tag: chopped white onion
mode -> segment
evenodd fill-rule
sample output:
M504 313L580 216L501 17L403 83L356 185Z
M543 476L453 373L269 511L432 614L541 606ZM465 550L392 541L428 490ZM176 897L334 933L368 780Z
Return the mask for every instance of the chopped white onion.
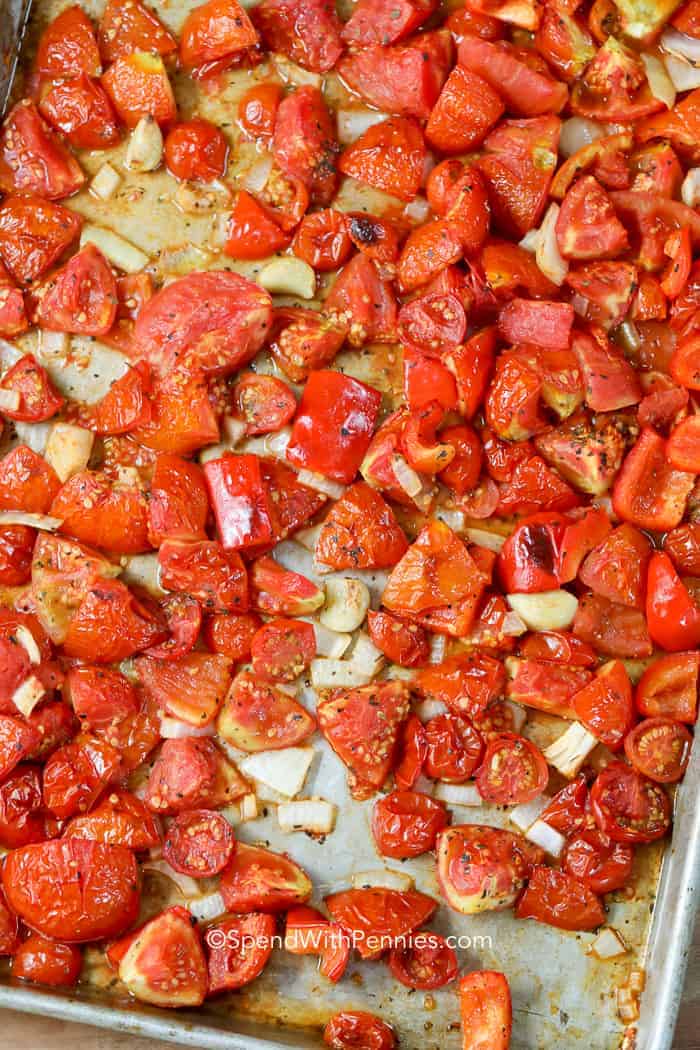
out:
M282 541L275 547L274 554L275 558L284 568L304 576L320 586L321 584L313 557L307 550L293 539Z
M160 735L165 739L181 739L191 737L205 737L215 735L215 728L214 724L199 728L170 716L162 716L160 723Z
M146 590L154 597L160 598L169 593L160 585L160 568L157 554L141 554L137 555L122 557L123 570L122 577L127 584L138 586Z
M510 606L531 630L540 631L567 629L572 623L578 607L578 601L574 595L567 591L561 589L529 594L507 594L506 598Z
M280 53L275 53L272 57L280 77L285 81L300 86L309 85L320 89L322 84L322 78L320 74L306 69L294 62L284 55Z
M384 868L357 872L351 876L352 887L357 889L374 888L383 888L397 890L403 892L411 890L414 885L414 879L407 873L393 869Z
M498 553L502 548L505 542L506 537L498 533L476 528L465 528L464 533L465 537L469 542Z
M311 661L310 670L311 680L313 688L317 690L352 687L366 685L371 681L372 675L366 670L354 665L348 660L324 658L317 658Z
M177 871L173 868L163 859L156 860L148 859L142 865L144 870L149 870L157 872L171 880L178 888L185 899L197 898L201 895L199 886L197 881L188 876Z
M298 471L298 478L299 482L324 494L336 500L341 498L345 490L344 486L318 473L305 469Z
M528 830L535 822L546 808L550 801L549 797L541 793L540 795L528 802L515 806L509 813L509 818L512 823L522 831Z
M416 196L413 201L405 206L403 213L406 218L416 223L424 223L430 214L430 206L426 198L420 196Z
M121 181L121 176L113 166L108 163L104 163L100 168L92 179L89 186L89 191L95 196L104 201L111 199L116 192Z
M247 822L254 820L258 817L258 801L255 793L248 793L224 809L220 810L222 816L234 827Z
M60 527L62 520L51 516L31 512L13 511L0 511L0 526L5 525L23 525L45 531L54 531Z
M364 621L370 605L370 591L362 581L347 577L329 577L325 584L325 604L319 614L320 623L334 632L351 632L359 628Z
M58 359L63 359L67 357L71 350L71 338L69 333L64 332L52 331L48 329L41 329L39 333L39 339L38 352L40 359L48 359L55 362Z
M573 778L579 771L590 753L598 745L598 740L585 726L578 722L573 722L562 735L547 748L543 753L549 764L553 765L560 773L568 778Z
M589 951L600 959L604 960L618 957L627 953L627 948L622 938L616 929L609 927L603 927L591 945Z
M434 797L452 806L479 807L483 805L484 801L478 791L475 783L454 784L443 782L437 782L434 792Z
M435 633L430 636L430 645L429 662L432 664L440 664L445 658L447 643L447 636Z
M391 664L386 668L384 676L386 680L393 681L405 681L409 682L414 680L417 674L417 669L408 668L395 664Z
M273 458L281 459L285 459L287 447L291 438L291 427L285 427L273 433L266 435L263 441L264 452ZM321 475L313 475L317 478Z
M352 666L368 674L372 677L379 673L384 663L385 657L381 650L376 647L366 632L359 632L356 637L355 643L350 655L349 662Z
M546 853L555 858L560 856L566 844L565 837L543 820L539 819L526 831L525 837L536 845L543 849Z
M509 637L518 637L527 632L528 628L523 619L515 612L511 610L505 616L503 622L503 635Z
M238 763L244 775L263 784L287 798L293 798L302 788L315 754L313 748L305 747L290 747L279 750L258 752L250 755Z
M461 511L444 507L440 507L435 510L435 518L445 523L454 532L460 534L465 531L465 514Z
M386 113L358 106L356 107L340 108L337 112L337 129L339 142L343 145L348 145L354 142L369 128L388 119Z
M695 208L700 202L700 168L699 167L689 169L681 186L681 197L683 201L688 207Z
M277 817L280 829L284 832L290 832L301 831L313 834L329 834L334 828L337 809L336 805L325 800L316 798L278 804Z
M575 116L568 119L562 125L559 143L559 150L562 155L567 158L571 156L587 145L606 135L606 131L600 124L587 118Z
M229 444L234 447L242 440L246 433L247 425L244 420L230 415L224 415L222 422L222 429Z
M34 637L30 630L20 623L15 629L13 633L14 638L26 651L31 664L37 665L41 663L41 653Z
M149 262L149 258L145 253L110 229L88 224L83 227L80 242L81 247L88 243L94 244L110 262L116 267L127 273L135 273L145 268Z
M46 446L45 455L47 462L51 465L62 482L67 481L70 477L86 468L91 455L95 436L92 431L64 422L55 422L52 427Z
M680 92L689 90L693 90L700 86L700 67L686 60L675 55L667 54L664 58L664 64L671 80L676 90Z
M507 699L503 704L510 710L512 715L513 729L515 733L520 734L527 721L527 711L523 706Z
M624 986L617 989L617 1011L620 1018L623 1022L628 1023L636 1021L640 1016L638 999L628 986Z
M27 423L16 421L14 427L19 442L26 445L38 454L43 455L45 451L52 424L48 422L40 423Z
M323 524L319 524L295 532L294 537L295 541L302 545L305 549L313 553L315 551Z
M423 489L423 482L418 473L410 466L405 458L399 453L394 453L391 458L392 468L397 482L404 492L412 499L420 494Z
M650 90L653 96L664 104L669 109L673 108L676 98L676 89L668 73L663 61L656 56L644 53L641 57L646 72Z
M205 922L218 917L226 912L226 906L223 897L219 892L214 892L188 901L187 907L191 914L199 921Z
M690 36L672 28L668 28L663 33L659 42L662 50L685 59L689 62L700 64L700 39Z
M541 237L541 233L539 229L535 228L528 231L518 244L520 248L531 253L535 253L540 242Z
M569 263L561 256L556 235L556 225L559 214L559 206L552 201L547 211L540 228L540 237L535 250L536 263L541 272L554 283L559 286L563 284L569 269Z
M20 394L18 390L10 389L0 389L0 411L10 412L14 412L20 407Z
M317 621L312 621L316 640L316 655L336 659L340 659L347 650L352 640L352 636L348 633L343 633L332 630Z
M422 722L426 722L439 715L447 713L447 708L444 702L436 699L426 699L415 705L415 712Z
M35 707L44 696L46 691L40 680L34 675L30 675L15 691L12 696L12 700L15 706L25 717L29 717Z
M260 193L264 188L269 178L273 164L273 158L271 154L267 153L258 159L244 175L241 180L242 186L248 191L253 194Z

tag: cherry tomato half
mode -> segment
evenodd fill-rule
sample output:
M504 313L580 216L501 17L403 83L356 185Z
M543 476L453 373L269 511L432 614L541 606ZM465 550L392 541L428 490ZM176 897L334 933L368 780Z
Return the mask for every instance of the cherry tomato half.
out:
M164 841L163 852L166 860L175 870L194 878L212 877L224 869L233 855L235 848L235 838L231 826L225 818L214 811L201 809L184 812L175 817L169 827Z
M676 782L681 779L688 764L693 738L686 726L669 718L658 717L646 719L635 726L625 739L625 754L634 767L641 773L653 780L662 783Z
M409 945L392 948L389 957L389 967L394 977L405 986L419 990L433 990L450 983L457 975L459 967L456 953L440 935L430 932L419 932L413 936Z
M546 760L537 747L526 739L515 734L503 734L490 741L476 777L476 786L482 798L489 802L502 805L515 805L530 801L542 792L548 781L549 772Z

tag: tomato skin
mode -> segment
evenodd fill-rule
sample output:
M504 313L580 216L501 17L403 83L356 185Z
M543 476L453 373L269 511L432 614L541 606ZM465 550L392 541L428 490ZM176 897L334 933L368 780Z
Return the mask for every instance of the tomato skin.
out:
M4 780L0 788L0 845L7 849L11 849L42 841L46 838L46 824L41 791L40 771L38 767L27 764L20 764Z
M341 23L337 16L334 5L324 0L315 0L305 5L296 0L264 0L256 8L253 18L263 37L266 46L272 51L280 52L310 71L324 74L334 66L343 49L343 44L340 38Z
M44 30L37 45L36 62L36 69L44 78L63 78L85 74L89 76L98 76L101 70L100 59L92 23L80 5L76 4L64 9Z
M447 827L438 837L437 844L438 879L442 893L450 907L463 914L472 914L487 910L501 910L507 908L515 901L534 863L541 863L544 853L519 835L487 826L473 825Z
M149 550L150 546L147 533L147 504L144 492L136 486L115 484L105 473L85 470L75 474L61 487L51 506L51 513L62 521L61 531L87 544L117 553L133 554Z
M326 313L334 323L345 327L348 341L354 346L360 346L369 341L394 342L396 338L397 305L391 283L381 277L375 263L362 252L358 252L345 267L335 282L324 304Z
M397 1045L393 1030L376 1016L363 1011L343 1011L331 1017L324 1029L323 1036L324 1044L336 1050L350 1050L364 1048L368 1050L392 1050Z
M527 888L518 902L515 913L518 918L531 918L565 930L592 930L603 924L605 920L605 911L599 899L589 888L567 872L537 865L532 871Z
M501 661L479 651L459 654L422 670L415 678L413 686L421 695L443 701L455 715L464 718L476 719L485 711L489 704L502 695L505 684L505 675Z
M688 730L682 723L666 718L650 718L642 721L625 737L625 754L634 767L642 774L659 783L672 783L681 779L689 761L693 738Z
M253 637L262 625L262 620L253 612L236 614L221 614L212 616L205 621L203 632L203 637L206 644L211 651L220 652L238 662L246 662L250 654Z
M559 552L566 520L561 514L539 514L530 516L526 521L518 525L508 538L499 553L497 565L500 579L507 593L521 592L532 593L556 589L560 584L558 570Z
M335 924L330 922L315 909L304 905L290 909L286 916L284 949L294 954L303 955L319 955L319 971L326 977L335 983L339 981L345 972L350 956L350 942L342 930Z
M23 193L5 198L0 209L0 255L5 266L12 276L21 284L29 283L46 272L50 267L79 236L82 220L78 214L54 202L47 201L38 196Z
M376 958L390 943L412 933L431 918L437 906L433 899L417 891L402 891L380 888L344 890L325 898L325 904L332 917L351 937L362 959Z
M125 676L115 669L86 665L69 667L65 680L64 693L69 698L76 715L82 723L93 729L109 726L112 722L117 722L139 710L139 701L134 687Z
M272 539L273 534L268 493L262 478L259 459L253 455L235 455L227 453L219 459L209 461L203 469L222 544L226 550L236 550L258 545Z
M573 631L576 637L591 645L599 652L612 657L637 659L650 656L653 651L653 644L649 635L646 619L641 611L613 602L595 594L584 594L581 598L574 620Z
M634 769L619 760L609 764L598 776L591 788L590 799L593 814L597 827L614 841L633 845L657 840L667 835L671 822L671 808L668 796L660 785L644 777Z
M206 525L209 507L207 491L203 473L199 466L178 456L165 453L157 457L152 477L148 511L148 537L152 546L158 547L166 540L197 541L206 539Z
M669 438L667 445L667 454L670 464L677 469L697 473L700 469L700 458L698 454L698 441L700 435L695 417L688 417L675 426Z
M668 651L676 652L697 647L700 643L700 610L675 570L667 553L655 551L650 558L648 571L646 613L650 636L654 641Z
M440 935L430 932L416 934L409 946L392 948L389 955L389 967L394 978L407 987L427 991L442 987L454 980L459 969L456 953Z
M298 573L285 569L270 556L264 556L256 559L252 566L251 575L251 603L257 611L271 615L301 616L316 611L323 603L323 593L314 582Z
M286 96L278 107L272 143L273 156L285 175L298 179L305 185L313 202L321 206L328 205L335 193L337 182L335 160L338 149L334 126L321 92L317 88L307 85L296 89L291 95Z
M416 121L403 117L391 117L386 120L369 128L351 145L344 150L338 162L338 168L344 174L406 201L414 200L421 185L426 152L422 133Z
M408 36L423 22L427 19L436 7L435 0L401 0L391 11L387 10L380 0L359 0L351 16L342 29L342 37L348 43L366 47L373 44L385 46L392 44Z
M317 560L336 569L353 568L381 568L393 566L408 548L408 544L391 508L382 497L363 481L358 481L349 487L331 509L320 531L315 551Z
M501 96L511 112L530 117L551 112L559 112L568 97L565 85L539 73L522 62L510 46L485 40L466 34L459 46L459 64L484 78Z
M153 609L137 600L125 585L115 580L105 580L90 587L71 621L64 643L65 654L99 663L118 662L149 646L164 640L167 635L164 625Z
M18 949L20 945L19 926L19 919L12 913L8 907L3 893L0 890L0 956L7 955L13 955Z
M643 608L646 585L647 566L651 553L651 545L645 535L629 524L623 524L611 532L586 558L579 572L579 579L596 593L612 601L638 608Z
M688 652L664 656L652 663L644 672L637 685L635 699L637 709L642 716L648 718L667 717L693 726L697 717L697 700L698 678L700 674L700 653Z
M52 127L63 134L75 149L104 149L119 143L121 134L115 112L108 96L98 81L92 80L83 73L72 80L56 82L39 101L39 111Z
M0 779L4 779L14 768L20 762L37 748L41 742L40 734L34 726L17 718L6 715L0 715Z
M316 727L316 722L313 716L293 698L247 672L239 672L231 686L217 720L217 732L225 740L238 749L251 753L267 750L278 750L297 745L309 737Z
M4 120L0 134L0 187L6 193L16 192L36 194L48 200L57 200L71 195L81 188L85 181L85 176L78 162L45 122L33 102L27 98L17 103Z
M430 777L452 783L462 783L469 779L479 767L484 753L484 741L479 733L468 719L448 713L435 716L425 726L427 749L424 765L425 773Z
M13 419L26 422L41 422L51 418L63 407L64 399L54 387L46 371L30 353L18 360L4 375L0 384L0 389L17 393L19 400L17 408L3 410L4 414Z
M34 530L26 526L20 525L8 525L0 528L0 585L9 587L18 586L28 581L30 577L32 555L35 538Z
M296 466L316 471L334 480L348 484L354 479L367 449L377 420L381 398L379 392L359 381L332 371L318 371L310 375L303 393L287 448L287 459Z
M700 342L696 336L692 336L679 342L671 357L670 370L672 377L680 384L691 390L700 390Z
M595 678L573 697L572 704L577 717L587 728L613 751L620 751L625 737L634 724L635 718L632 695L632 688L626 669L621 661L609 661L599 669Z
M475 971L462 977L459 983L460 1009L463 1035L463 1050L508 1050L512 1028L512 1008L510 991L506 977L502 973L491 971Z
M430 650L427 633L419 626L405 621L387 612L370 610L367 614L368 631L373 642L391 662L406 667L414 667L424 665L428 660Z
M316 640L313 625L304 621L279 618L268 622L257 631L251 641L251 652L253 672L261 680L289 682L294 681L310 663L316 653Z
M632 871L634 852L631 846L611 840L596 828L584 828L573 838L567 844L563 859L564 869L591 889L595 893L602 894L624 888L628 881Z
M576 333L572 341L572 348L580 366L584 384L586 404L594 411L611 411L637 403L641 398L641 391L637 375L619 350L615 349L602 332L596 330L593 336L582 333Z
M198 930L190 913L184 907L176 906L169 908L157 915L111 949L125 947L123 955L119 952L119 978L134 997L141 1001L164 1007L200 1006L207 992L207 968Z
M248 785L210 739L189 737L177 740L165 740L149 777L145 802L151 811L163 815L171 815L195 808L215 808L226 806L249 790Z
M426 128L426 137L429 144L444 153L463 153L478 147L503 114L505 107L503 101L487 80L459 64L451 72L431 113Z
M6 858L2 873L3 886L10 908L36 933L70 943L103 939L119 934L135 920L139 905L138 872L133 853L124 847L73 839L63 839L26 846L11 852Z
M529 741L515 734L502 734L496 736L488 742L484 756L476 776L476 785L479 793L486 801L503 805L523 804L537 797L547 784L549 773L546 761L540 751Z
M567 665L572 668L578 667L589 668L594 668L598 661L597 656L593 648L568 632L558 631L547 631L528 634L519 647L519 652L525 659L545 661L549 660Z
M284 382L273 376L260 375L253 372L245 372L240 375L234 388L234 401L238 413L246 422L246 433L250 435L273 432L282 428L295 414L297 404L293 393Z
M588 785L584 774L580 773L577 777L558 791L541 814L541 819L568 838L574 837L589 823L588 810Z
M190 653L198 640L202 618L201 608L197 600L188 595L177 594L161 602L161 610L167 622L169 637L164 641L148 648L144 655L160 660L173 661Z
M414 791L396 790L376 801L373 809L371 827L375 843L381 855L399 859L417 856L433 849L437 835L447 823L448 817L444 806L426 795Z
M673 469L668 463L665 452L665 442L652 428L645 428L624 461L613 488L613 506L617 516L641 528L660 531L672 529L680 524L684 514L687 498L693 486L693 474Z
M131 0L127 5L120 0L108 0L101 17L98 28L98 40L100 53L105 64L136 51L154 52L163 55L169 55L177 50L177 43L172 35L163 25L152 11L138 0Z
M199 728L211 723L222 705L231 681L232 661L223 655L201 652L191 652L170 661L162 661L147 655L138 656L134 662L134 670L146 695L159 709L180 720Z
M190 69L230 57L237 52L257 44L258 35L245 11L236 0L209 0L188 14L182 29L180 39L180 57L184 68Z
M187 593L200 602L204 610L211 613L246 612L248 607L248 582L246 570L239 554L235 551L227 551L216 541L206 541L188 542L167 540L162 543L158 555L162 586L168 590Z
M82 953L78 946L56 942L36 933L30 935L20 946L13 958L11 972L13 978L53 987L72 987L78 982L82 967Z
M228 148L226 140L217 126L201 118L195 118L189 121L178 124L169 131L165 141L165 162L168 169L176 178L183 180L192 180L207 183L223 176L227 166Z
M443 346L448 351L455 348L463 341L466 331L466 315L463 307L457 296L451 293L433 292L429 291L403 305L398 312L399 332L401 340L412 348L433 355Z
M45 807L60 820L64 820L78 812L88 810L105 787L116 780L120 772L120 756L114 747L96 738L81 735L72 742L56 750L47 761L43 774L43 798Z
M101 400L86 412L86 425L101 436L124 434L150 420L151 408L148 396L151 389L151 376L149 366L144 362L140 362L127 370L121 378L113 382L109 390Z
M222 874L220 888L227 910L239 914L244 914L254 911L275 914L305 903L311 895L312 883L302 868L286 855L238 841L233 857Z
M239 101L238 112L238 121L245 134L252 138L259 138L268 144L272 139L277 109L282 96L282 91L280 85L269 83L255 84L246 91Z
M125 57L117 58L102 76L101 83L122 123L128 128L134 128L143 117L151 117L164 129L177 119L177 108L167 71L160 56L139 50Z
M352 243L348 230L348 225L345 215L333 209L329 208L306 215L297 229L293 244L294 254L308 263L318 272L332 271L346 263L352 252Z
M236 197L230 218L224 250L226 254L234 258L250 260L260 260L287 248L289 244L289 237L276 223L265 208L253 197L242 189Z
M216 995L224 991L231 991L244 986L260 975L271 956L276 927L275 916L253 912L247 915L227 919L208 928L207 941L209 948L208 971L208 996Z
M72 817L64 831L64 837L79 838L114 845L121 845L136 851L150 849L161 846L161 831L158 819L150 813L142 801L127 791L112 789L85 815Z
M563 198L556 226L556 233L559 249L565 258L578 260L614 258L628 248L627 232L615 213L611 200L594 175L585 175L576 181Z
M225 818L213 811L199 809L186 812L175 817L169 827L163 843L163 853L166 860L175 870L195 878L211 877L218 874L225 868L234 852L236 845L233 830Z

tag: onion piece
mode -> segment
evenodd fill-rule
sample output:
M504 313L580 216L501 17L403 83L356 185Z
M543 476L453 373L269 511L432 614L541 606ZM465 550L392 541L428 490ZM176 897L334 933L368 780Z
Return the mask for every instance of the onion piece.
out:
M700 39L690 36L672 28L669 28L664 31L659 41L661 49L686 60L691 63L696 63L700 65Z
M155 871L171 880L178 888L183 896L187 899L201 897L200 888L197 881L186 875L176 871L163 859L150 859L143 862L143 869Z
M293 798L302 788L314 757L314 749L307 747L290 747L275 751L262 751L250 755L238 764L244 775L263 784L287 798Z
M448 805L453 805L467 807L481 807L485 802L478 791L475 783L454 784L445 782L438 782L433 793L435 798L444 802Z
M627 953L627 947L618 931L612 927L603 927L591 945L589 951L600 959L603 960L614 958Z
M316 640L316 655L336 659L340 659L347 650L352 640L352 636L348 633L339 632L331 629L318 622L302 617L313 625Z
M302 831L322 835L328 834L332 831L335 824L337 809L336 805L320 798L314 798L290 802L280 803L277 808L277 818L280 829L284 832Z
M598 745L598 740L585 726L578 722L573 722L561 736L542 752L548 763L554 766L560 773L568 778L573 778L579 771L589 754Z
M51 516L29 512L17 511L0 511L0 526L5 525L23 525L45 531L54 531L61 526L63 520Z
M123 567L122 579L129 585L133 584L146 590L153 596L157 598L163 597L169 593L160 585L160 569L157 554L141 554L139 555L125 556L122 560Z
M681 197L683 201L688 207L695 208L700 202L700 167L689 169L681 186Z
M336 500L340 499L345 491L345 487L318 473L305 469L298 471L298 478L299 482L324 494Z
M21 399L19 391L12 389L0 389L0 411L14 412L19 408Z
M464 535L469 542L498 553L502 548L505 542L506 537L498 533L476 528L465 528Z
M35 707L45 695L45 688L39 679L34 675L30 675L15 691L12 696L12 700L15 706L25 717L29 717Z
M535 228L528 231L518 244L519 247L531 253L535 253L540 242L541 237L541 233L539 229Z
M503 705L511 711L513 723L513 732L520 734L527 721L527 711L523 706L510 700L505 700Z
M338 139L342 145L348 145L354 142L369 128L388 119L388 114L358 106L358 107L339 108L336 115Z
M61 481L65 483L69 478L87 467L92 451L95 436L93 432L82 427L63 422L56 422L52 426L47 443L45 453L46 460L53 468Z
M41 653L34 637L28 628L21 624L15 628L12 636L26 651L31 664L37 665L41 663Z
M14 427L19 443L25 444L38 454L43 455L45 451L51 429L52 424L48 422L40 423L28 423L16 421Z
M587 145L605 136L606 132L602 125L592 120L583 117L575 116L563 122L559 142L559 152L566 158L571 156Z
M556 225L559 214L559 206L553 202L548 208L540 228L540 237L535 250L536 263L541 272L559 287L563 284L569 269L569 263L561 256L556 235Z
M393 453L391 459L392 467L397 482L403 491L412 499L419 495L423 489L423 482L418 473L412 468L404 457L398 453Z
M320 74L308 70L297 64L281 53L275 53L272 57L280 77L287 82L299 86L309 85L320 89L322 84L322 78Z
M259 158L243 176L241 180L241 184L243 188L254 194L261 192L264 188L270 175L273 165L273 156L268 153Z
M422 722L426 722L439 715L447 713L447 707L443 701L435 699L427 699L416 704L414 709L416 714Z
M381 670L385 659L384 655L374 644L368 634L359 631L348 662L355 668L367 673L370 677L374 677Z
M214 892L188 901L187 906L191 914L199 921L205 922L218 917L227 911L222 895L218 892Z
M244 420L230 415L224 415L222 422L222 428L227 440L231 447L235 447L244 437L246 433L247 425Z
M313 553L316 548L323 524L322 523L297 531L294 535L294 540L303 546L307 550Z
M413 201L406 205L403 212L404 216L408 219L419 224L425 222L430 213L430 206L426 198L420 196L416 196Z
M221 814L231 825L235 827L242 823L244 823L254 820L258 817L258 801L256 795L252 792L245 795L224 809L220 810Z
M503 623L503 634L508 637L517 637L527 632L528 628L523 619L515 612L512 610L505 615Z
M392 869L385 868L356 872L351 877L352 886L357 889L376 888L392 889L405 892L411 890L414 885L414 879L406 873Z
M700 86L700 68L685 59L669 54L664 57L664 64L671 80L676 90L680 92L689 90L693 90Z
M325 658L317 658L311 661L310 670L311 682L314 689L319 690L336 688L340 687L345 688L366 685L371 681L372 675L366 670L354 665L348 660L344 660Z
M466 515L461 511L443 507L438 507L435 512L435 517L446 524L450 529L456 533L463 533L465 530L465 525Z
M512 823L522 831L526 831L533 825L550 802L550 798L544 794L540 794L534 799L528 802L515 806L509 813L509 818Z
M285 459L287 447L291 438L291 427L284 427L272 434L266 435L263 441L265 452L274 458Z
M447 646L447 639L445 635L435 633L430 636L430 643L429 664L439 664L444 660Z
M160 723L160 735L165 739L182 739L190 737L196 737L200 738L215 735L215 728L214 724L199 728L170 716L162 716Z
M539 819L526 831L525 836L528 840L541 847L546 853L555 858L560 856L566 844L565 837L543 820Z
M644 53L640 56L644 65L650 90L653 96L664 104L669 109L673 108L676 98L676 89L662 60L653 55Z

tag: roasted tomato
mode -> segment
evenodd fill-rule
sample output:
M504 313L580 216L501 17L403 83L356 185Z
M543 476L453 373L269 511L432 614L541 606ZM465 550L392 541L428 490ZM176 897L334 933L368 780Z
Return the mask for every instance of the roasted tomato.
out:
M201 118L197 118L177 125L170 130L165 141L165 160L168 170L179 179L199 181L207 183L223 176L227 167L228 148L225 138L217 126Z
M120 0L108 0L101 17L98 28L98 38L100 53L104 62L108 63L137 51L151 52L166 56L171 54L177 50L177 42L170 32L165 28L150 8L140 2L142 0L129 0L128 4Z
M464 914L474 914L485 910L504 909L514 903L534 864L541 863L543 852L519 835L491 827L475 825L464 825L444 829L437 838L438 878L443 895L452 908Z
M397 1045L393 1030L376 1016L363 1011L344 1011L334 1015L328 1022L323 1033L324 1044L336 1050L351 1050L355 1048L365 1047L369 1050L392 1050Z
M692 737L688 729L681 723L667 718L659 717L646 719L635 726L625 739L625 753L632 765L644 775L655 781L663 783L674 782L681 779L689 761Z
M543 866L536 866L530 874L528 884L516 907L516 917L529 918L566 930L590 930L602 925L605 920L605 911L601 902L592 890L576 877L568 873Z
M217 729L220 736L235 747L246 752L254 752L266 750L278 750L300 744L316 729L315 718L294 698L248 672L240 672L235 678L218 718Z
M459 983L460 1011L462 1025L464 1050L505 1050L509 1047L512 1027L512 1008L510 991L507 979L502 973L490 971L475 971L462 977Z
M146 655L137 657L134 663L134 670L146 695L161 711L198 728L204 727L212 722L223 702L231 681L232 661L227 657L217 653L191 652L178 658L165 661Z
M306 902L312 893L311 881L301 867L284 854L280 854L258 847L238 842L231 861L221 876L221 891L227 910L243 914L255 911L274 913L282 912Z
M585 828L567 843L563 859L563 866L567 872L578 879L596 893L601 894L624 888L631 874L634 856L633 848L626 844L613 841L596 828Z
M428 896L413 890L401 891L383 888L341 890L325 899L326 906L332 917L353 940L362 959L377 958L394 941L400 941L430 919L436 909L436 902Z
M109 97L99 82L82 73L77 77L55 83L39 102L39 111L52 127L63 134L75 149L106 149L119 143L121 136L117 117Z
M69 822L64 833L65 837L73 837L115 845L122 845L137 851L159 847L161 843L161 833L158 818L153 816L140 799L126 791L112 788L86 815L73 817Z
M167 909L150 920L128 939L128 947L119 962L119 978L136 998L143 1002L168 1007L199 1006L207 993L207 966L196 923L186 908L176 906Z
M208 968L208 994L213 995L242 987L259 976L267 964L271 954L276 927L274 916L252 912L246 915L224 920L209 927L205 938L209 949Z
M644 672L637 685L635 699L636 706L641 715L649 718L666 717L691 725L695 723L697 715L697 701L698 677L700 673L700 653L688 652L664 656L652 663Z
M374 805L371 828L377 848L382 855L398 859L417 856L434 848L436 836L447 824L447 814L443 805L424 794L412 791L397 790L377 801Z
M68 7L52 20L41 35L37 48L36 59L36 69L44 78L63 78L76 76L82 73L94 77L101 73L101 63L92 23L82 8L76 4Z
M248 607L248 580L245 565L236 551L228 551L216 541L206 540L189 543L184 541L166 540L161 545L158 555L162 586L168 590L183 592L198 600L205 611L213 613L246 612Z
M598 670L595 678L574 695L571 702L576 716L587 728L613 751L620 750L624 739L635 721L631 684L624 664L618 659L607 663Z
M233 831L229 823L217 812L206 810L190 810L175 817L169 826L163 844L163 854L168 863L177 871L195 878L211 877L220 873L227 865L236 847Z
M392 948L389 957L389 965L392 975L401 983L410 988L427 991L442 987L452 981L458 974L459 966L455 951L440 935L430 932L414 934L409 946Z
M16 104L4 121L0 135L0 188L7 193L14 192L36 194L49 200L57 200L71 195L81 188L86 178L76 159L45 122L33 102L26 98Z
M248 791L248 784L210 739L189 738L166 740L163 745L149 776L145 801L147 806L155 813L170 815L196 808L209 808L226 806Z
M286 918L284 948L293 954L306 955L320 955L319 970L323 975L335 983L343 976L350 956L350 942L347 936L337 924L330 922L315 909L307 906L301 906L290 909Z
M476 776L476 783L479 793L486 801L503 805L523 804L537 797L546 785L549 773L546 761L534 744L522 737L512 734L501 734L489 742Z
M362 480L349 487L334 505L322 524L315 550L318 561L335 569L364 569L385 568L393 566L407 550L408 544L404 533L397 521L394 513L383 497Z
M616 842L631 844L648 842L661 838L667 834L671 821L670 801L663 787L651 781L623 762L612 762L598 776L592 787L590 796L593 815L599 829ZM665 768L665 759L661 756L662 762Z
M258 678L269 681L293 682L308 667L316 652L316 639L313 625L304 621L280 618L270 621L258 630L251 640L251 652L253 672Z

